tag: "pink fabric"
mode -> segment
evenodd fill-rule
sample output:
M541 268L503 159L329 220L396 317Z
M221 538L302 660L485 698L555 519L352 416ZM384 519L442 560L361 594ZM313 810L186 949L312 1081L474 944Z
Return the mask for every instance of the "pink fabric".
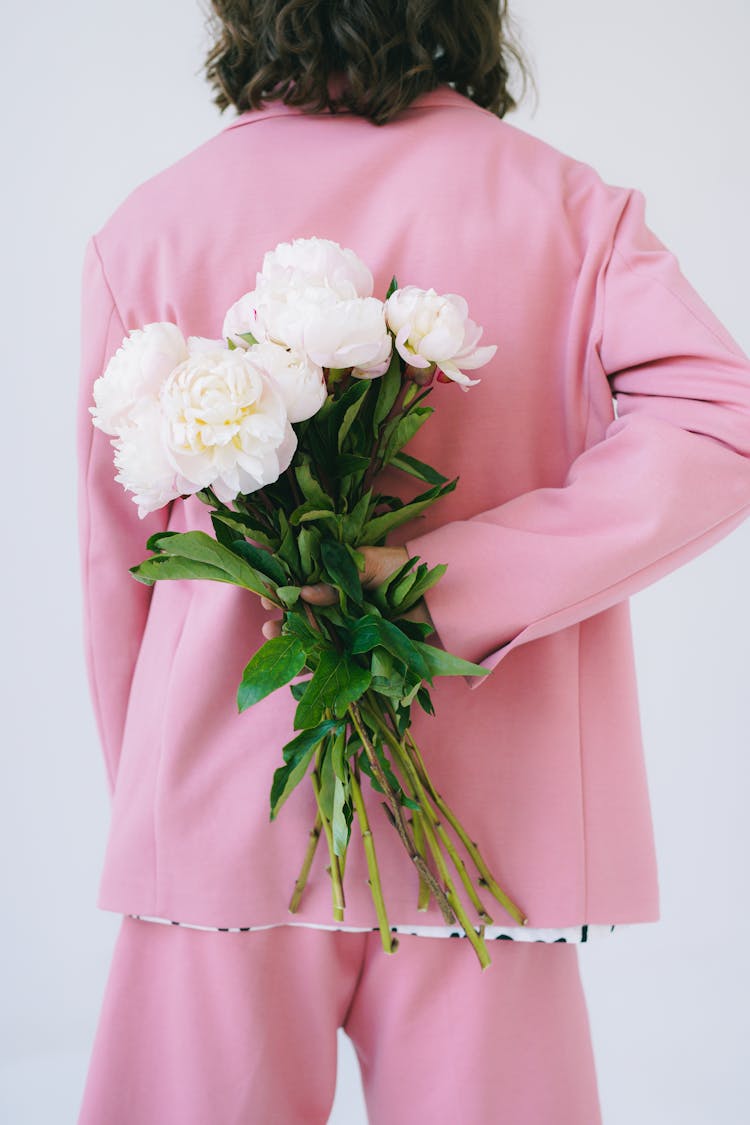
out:
M493 669L484 678L441 678L432 690L436 719L415 708L413 729L438 788L471 830L496 876L537 927L653 921L660 916L657 871L642 742L628 597L698 555L735 529L750 513L750 361L682 274L677 259L647 226L642 192L605 183L595 170L441 86L382 128L354 115L309 114L275 103L241 117L128 196L88 244L84 261L78 443L81 546L87 669L114 805L98 901L101 908L221 927L283 922L316 810L310 786L298 788L272 824L268 814L270 783L292 729L295 702L285 687L238 716L235 695L245 665L261 643L265 612L251 593L208 581L161 581L151 589L133 580L127 570L147 556L145 538L159 529L211 529L208 511L198 500L178 501L144 519L115 480L109 439L90 424L91 386L128 329L156 320L175 320L186 334L220 337L225 309L252 286L264 252L282 240L316 235L350 246L372 267L381 298L390 280L462 294L497 354L468 393L439 383L429 399L435 413L407 450L460 480L454 492L388 538L448 572L425 597L444 647ZM366 788L391 923L443 924L437 908L417 913L417 877L374 792ZM361 840L354 831L346 870L346 925L376 925ZM321 846L296 921L332 922L330 883ZM408 498L422 486L388 470L382 488ZM510 921L498 905L492 912L498 925Z
M338 1027L343 1027L357 1050L370 1125L409 1125L426 1120L438 1125L485 1125L489 1122L532 1125L600 1125L601 1119L588 1016L575 945L548 945L495 941L491 949L492 963L482 972L468 944L402 935L395 955L384 954L378 936L291 928L251 934L218 934L164 927L125 917L118 935L90 1061L78 1125L326 1125L335 1092Z

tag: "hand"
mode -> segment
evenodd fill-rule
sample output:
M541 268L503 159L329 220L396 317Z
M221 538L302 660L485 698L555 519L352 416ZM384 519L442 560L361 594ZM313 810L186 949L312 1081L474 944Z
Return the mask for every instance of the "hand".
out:
M365 557L365 570L358 573L363 587L368 588L377 586L407 562L409 554L404 546L363 546L356 549ZM324 583L301 586L300 597L312 605L332 605L338 603L338 593L331 585ZM434 626L425 602L422 597L412 608L399 615L410 620L426 622ZM263 635L269 640L281 634L281 619L272 619L265 622L262 627ZM267 598L261 596L261 603L266 610L279 608Z

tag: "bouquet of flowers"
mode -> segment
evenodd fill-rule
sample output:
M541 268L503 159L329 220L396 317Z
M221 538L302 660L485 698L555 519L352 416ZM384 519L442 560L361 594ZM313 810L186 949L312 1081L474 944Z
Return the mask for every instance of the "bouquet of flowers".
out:
M309 776L318 810L289 909L297 910L322 831L328 846L334 919L344 920L344 867L354 817L361 832L383 948L392 953L398 945L390 932L373 837L362 793L362 774L383 798L383 806L419 875L418 909L426 909L432 894L448 924L460 921L484 968L490 961L482 931L492 920L476 888L487 890L521 925L527 919L496 883L472 837L436 790L410 729L413 704L434 715L429 689L435 676L486 674L487 670L425 641L435 628L413 610L446 570L411 557L377 586L363 585L364 548L383 545L390 530L417 516L457 484L403 450L434 410L424 402L436 383L456 383L464 392L481 381L465 374L491 360L497 347L477 346L483 330L470 319L462 296L399 286L394 276L383 301L373 297L373 275L353 251L327 239L309 238L281 244L265 254L255 287L227 310L221 340L184 335L175 323L155 323L130 331L94 385L93 425L113 436L115 479L131 492L141 518L175 499L195 496L210 507L214 536L201 531L156 533L145 543L152 556L130 569L136 579L149 585L160 579L206 579L239 585L284 611L280 633L263 643L245 667L237 698L239 712L288 684L296 703L293 738L285 745L270 788L270 818L274 819L292 790ZM410 475L427 487L408 502L376 490L380 471L387 466ZM336 604L313 606L300 595L304 585L321 582L336 592ZM475 929L459 893L460 885L479 918ZM476 869L474 883L449 828Z

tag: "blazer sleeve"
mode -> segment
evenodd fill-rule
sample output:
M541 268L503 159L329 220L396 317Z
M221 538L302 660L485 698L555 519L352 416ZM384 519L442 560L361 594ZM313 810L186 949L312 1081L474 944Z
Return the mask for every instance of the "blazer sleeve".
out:
M535 489L467 519L453 521L407 540L404 546L431 566L446 562L448 571L424 596L443 648L493 670L515 647L564 628L611 607L694 558L735 529L750 513L750 361L682 274L677 259L645 224L645 196L631 187L619 215L602 264L588 354L589 394L610 392L618 409L602 438L572 461L562 486ZM465 677L472 690L480 687L490 676Z
M115 479L113 439L93 425L89 407L94 404L92 386L127 333L107 281L94 236L86 245L82 269L80 378L77 411L77 502L85 663L93 709L103 752L110 797L114 792L131 681L146 624L153 588L137 581L128 571L145 557L147 536L167 528L171 503L141 519L132 498Z

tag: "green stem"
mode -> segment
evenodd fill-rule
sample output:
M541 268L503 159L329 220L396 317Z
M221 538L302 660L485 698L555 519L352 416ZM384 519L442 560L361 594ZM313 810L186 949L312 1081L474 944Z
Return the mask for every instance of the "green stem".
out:
M394 953L398 946L398 940L392 939L383 896L373 838L359 782L359 771L355 760L350 775L350 785L354 804L359 821L366 856L369 875L369 883L376 911L383 949L388 953Z
M426 839L445 887L445 894L461 925L466 935L476 952L482 969L489 965L491 960L486 946L481 935L484 929L482 924L479 935L471 923L461 903L450 875L438 842L433 832L429 817L424 817L423 824ZM394 737L391 731L391 738Z
M424 830L422 822L422 813L413 811L412 816L415 843L419 851L424 855ZM425 911L429 908L430 889L420 873L418 899L417 908L419 912Z
M478 895L473 885L463 860L457 853L453 844L439 820L435 817L429 805L429 798L413 764L410 759L407 748L399 741L397 735L375 714L372 719L377 722L384 737L388 737L394 752L414 791L415 796L422 806L423 826L429 842L433 829L441 839L452 862L482 923L491 924L493 920Z
M289 481L293 497L297 506L301 505L303 501L299 491L298 484L296 480L295 475L291 467L289 467L284 471Z
M476 842L472 841L463 827L431 783L418 747L408 730L406 735L416 760L416 767L434 802L440 811L453 827L481 875L480 885L485 885L506 910L521 925L528 925L528 918L521 910L502 890L492 876L478 849Z
M469 919L458 897L457 893L438 843L432 830L429 819L425 819L424 824L425 835L436 864L445 885L448 899L469 940L477 953L482 969L486 968L490 961L488 951L484 942L477 933Z
M427 866L422 855L417 848L404 820L400 802L389 784L370 740L366 734L359 709L356 703L352 703L347 707L353 724L358 734L374 775L381 787L386 798L386 807L393 823L412 861L428 883L434 895L446 922L451 925L456 919L446 896Z
M385 427L402 409L405 394L411 384L411 380L404 380L403 375L404 369L402 364L401 374L402 382L396 399L387 416L380 424L377 437L370 455L370 463L362 480L361 491L365 493L382 468L382 460L380 456L380 444Z
M332 889L334 921L344 921L345 900L338 857L335 853L331 826L322 808L320 788L320 766L323 749L323 743L316 752L316 760L315 767L311 774L313 788L328 846L331 864L329 870L332 881Z
M318 843L322 827L322 816L320 810L318 809L314 825L310 832L308 844L300 873L295 883L294 891L288 908L291 913L296 913L300 902L301 896L305 887L311 866Z

